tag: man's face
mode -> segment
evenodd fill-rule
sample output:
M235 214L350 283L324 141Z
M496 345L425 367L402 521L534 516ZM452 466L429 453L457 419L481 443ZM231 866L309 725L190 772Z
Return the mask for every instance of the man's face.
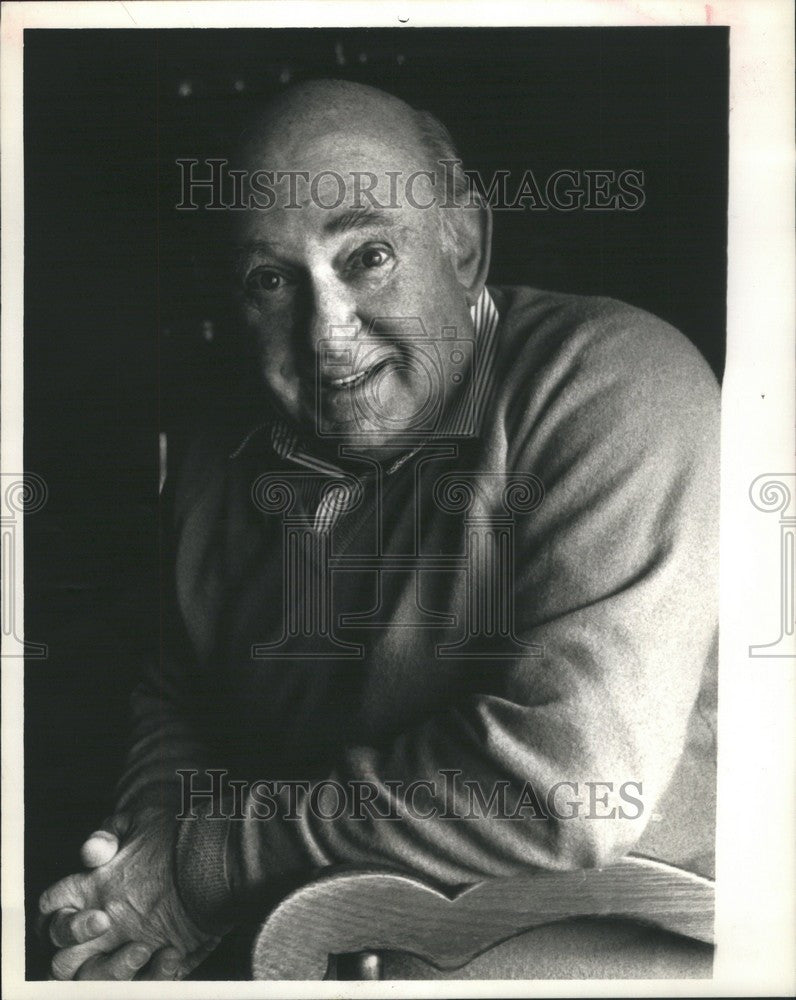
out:
M383 455L403 451L409 436L427 435L466 379L470 353L451 347L451 337L470 340L473 330L467 300L441 236L439 209L415 207L406 200L405 181L412 172L426 167L419 155L371 137L337 131L288 149L258 156L249 169L306 171L310 179L298 178L291 193L288 180L274 186L277 202L268 209L245 211L237 238L236 284L242 300L245 327L256 340L262 378L277 407L307 435L317 435L319 445L357 444L363 450L375 448ZM434 197L428 178L418 175L411 190L412 201L423 207ZM364 172L377 175L372 197L381 205L396 204L400 207L376 207L362 190L371 185ZM401 171L396 186L387 171ZM322 171L335 171L341 182Z

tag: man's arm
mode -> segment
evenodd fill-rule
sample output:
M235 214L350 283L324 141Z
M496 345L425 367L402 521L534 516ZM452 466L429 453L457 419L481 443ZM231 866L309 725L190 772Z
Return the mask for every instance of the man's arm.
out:
M157 657L147 664L141 679L131 696L131 733L126 763L116 789L116 812L126 812L141 806L160 807L175 817L179 809L179 769L204 766L205 758L205 743L194 720L198 680L195 654L185 629L179 607L175 578L176 536L186 494L185 481L196 475L196 467L202 461L195 448L187 457L179 476L168 478L161 494L158 509L158 525L160 576L160 612Z
M365 782L370 805L356 818L347 807L337 818L321 818L306 794L297 809L287 789L275 796L276 815L253 793L244 805L245 819L184 819L177 854L181 896L198 920L213 921L228 906L259 898L267 886L303 880L317 867L341 863L394 865L451 885L524 869L601 865L627 852L638 840L682 753L688 720L714 636L716 622L718 399L715 381L693 348L667 326L629 309L553 370L541 401L532 397L523 411L505 415L510 426L508 468L539 474L547 491L542 507L524 521L516 556L515 603L518 631L524 640L540 644L544 655L495 664L494 679L482 693L451 699L451 706L382 746L351 746L325 777L347 789ZM485 798L501 783L507 784L507 810L519 818L450 819L469 812L473 799L465 781L477 782ZM525 790L530 785L543 805L557 784L557 815L536 819ZM425 780L409 810L395 790ZM335 813L336 792L329 785L318 801L326 817ZM643 804L641 810L619 792L621 787Z

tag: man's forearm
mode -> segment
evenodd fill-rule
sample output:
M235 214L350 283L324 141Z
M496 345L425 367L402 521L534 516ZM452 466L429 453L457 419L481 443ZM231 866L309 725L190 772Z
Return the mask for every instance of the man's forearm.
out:
M123 811L146 805L163 807L175 818L179 810L180 796L179 769L205 766L205 752L203 743L198 739L192 726L162 690L157 690L148 679L138 687L132 696L133 734L124 770L116 788L116 810Z
M555 705L521 706L498 697L477 697L403 735L386 748L353 747L325 779L283 785L269 782L226 797L211 819L210 808L189 811L181 821L178 878L184 902L196 919L207 925L229 905L256 904L277 885L285 892L320 868L342 863L403 869L445 884L455 885L529 869L588 867L607 863L628 851L642 833L652 807L651 799L669 778L656 764L655 746L640 747L605 699L606 709L565 698ZM594 718L593 739L580 726L584 711ZM656 759L675 760L680 746Z

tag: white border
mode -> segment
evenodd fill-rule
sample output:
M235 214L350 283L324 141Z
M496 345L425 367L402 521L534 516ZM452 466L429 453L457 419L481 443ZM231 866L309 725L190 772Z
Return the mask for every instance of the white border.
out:
M207 997L480 996L723 996L788 995L795 991L794 847L795 843L794 659L749 659L748 646L775 638L779 622L778 530L773 519L751 507L748 488L756 475L794 470L794 297L793 10L790 0L625 0L530 0L495 3L398 2L205 2L3 3L0 139L2 146L2 466L10 472L22 469L22 30L26 27L178 27L397 26L408 15L408 28L423 26L729 24L731 29L729 275L727 364L723 395L722 494L722 601L720 670L717 955L713 981L619 981L265 984L261 983L24 983L22 716L22 661L4 660L2 678L3 996L7 998L114 997ZM17 599L21 606L23 580L16 578Z

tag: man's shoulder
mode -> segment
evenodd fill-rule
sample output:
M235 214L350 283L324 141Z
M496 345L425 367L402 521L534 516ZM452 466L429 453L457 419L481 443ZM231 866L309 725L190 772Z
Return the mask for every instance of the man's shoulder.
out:
M605 400L613 396L639 410L670 410L718 412L718 387L716 378L701 353L682 333L663 320L642 309L614 299L552 292L528 287L511 286L490 288L500 316L496 369L503 391L516 395L518 404L541 405L546 398L559 397L565 388L572 395Z
M624 358L626 362L643 362L646 356L657 359L663 354L670 356L670 363L702 375L709 369L700 352L683 334L666 321L643 309L609 297L580 295L543 290L527 286L501 286L490 289L500 315L501 339L507 351L529 350L535 358L579 356L586 350L595 361L603 357L607 360L614 354L617 360Z

